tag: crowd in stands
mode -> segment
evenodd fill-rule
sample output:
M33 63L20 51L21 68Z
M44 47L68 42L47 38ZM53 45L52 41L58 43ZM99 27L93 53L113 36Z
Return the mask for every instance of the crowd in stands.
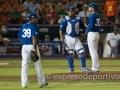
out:
M39 19L38 25L39 24L59 24L62 18L66 15L67 15L66 9L69 7L73 6L76 7L75 13L76 11L76 16L82 17L85 22L86 22L89 16L90 16L90 12L86 11L88 10L88 5L86 4L86 0L0 0L0 17L3 19L0 22L0 24L23 24L27 22L28 22L28 16L30 12L34 12L38 15ZM115 22L117 21L115 20L120 18L120 0L103 0L104 4L104 16L108 18L107 19L113 22ZM101 21L101 24L106 24L104 21Z
M66 9L72 6L75 6L76 8L76 15L81 17L84 18L89 17L90 15L89 11L88 13L87 10L88 6L87 5L85 2L85 0L0 0L0 13L3 13L1 14L0 15L1 17L2 15L2 14L8 18L2 20L2 21L4 20L9 21L6 23L11 24L23 24L27 22L28 22L28 16L30 12L34 12L38 15L39 19L38 25L39 24L56 24L60 23L61 19L66 15L67 15Z

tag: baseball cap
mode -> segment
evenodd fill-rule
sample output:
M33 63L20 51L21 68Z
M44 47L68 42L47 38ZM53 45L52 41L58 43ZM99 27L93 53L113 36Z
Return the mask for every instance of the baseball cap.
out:
M97 9L97 5L95 3L91 3L90 2L89 7L91 7L95 9Z
M30 13L28 17L29 19L34 18L38 18L38 16L34 13Z
M45 35L45 38L50 38L50 36L49 35Z
M71 11L75 11L75 7L71 6L72 7L68 7L67 10L68 11L73 10Z
M119 29L116 25L114 28L114 30L118 30Z

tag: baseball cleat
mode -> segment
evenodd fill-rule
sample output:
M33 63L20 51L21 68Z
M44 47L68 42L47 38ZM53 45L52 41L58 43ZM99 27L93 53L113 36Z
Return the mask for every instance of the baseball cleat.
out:
M88 72L90 69L86 67L83 68L82 66L82 71L84 72Z
M74 72L74 68L73 70L69 70L69 74L70 73Z
M100 70L99 69L95 69L95 70L90 69L88 72L100 72Z
M26 86L22 87L25 88L29 88Z
M46 82L42 85L40 85L40 89L41 88L48 86L48 82Z

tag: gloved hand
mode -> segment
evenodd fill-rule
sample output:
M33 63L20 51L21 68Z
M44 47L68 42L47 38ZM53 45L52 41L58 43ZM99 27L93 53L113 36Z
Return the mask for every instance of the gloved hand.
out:
M39 61L39 56L32 50L31 49L30 56L31 61L36 62L38 59Z

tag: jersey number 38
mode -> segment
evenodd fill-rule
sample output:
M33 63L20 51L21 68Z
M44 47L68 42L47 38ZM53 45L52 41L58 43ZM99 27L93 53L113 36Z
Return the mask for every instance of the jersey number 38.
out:
M22 37L25 38L30 38L31 36L31 29L23 29L23 33Z

